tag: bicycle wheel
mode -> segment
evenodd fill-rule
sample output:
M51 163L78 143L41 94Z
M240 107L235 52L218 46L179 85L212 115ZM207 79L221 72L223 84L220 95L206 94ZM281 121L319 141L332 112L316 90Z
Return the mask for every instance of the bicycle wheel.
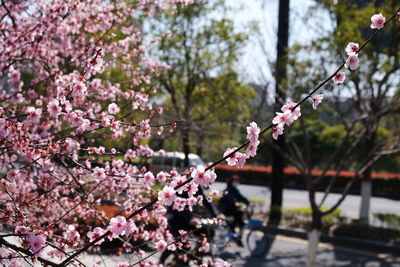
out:
M213 239L213 243L219 251L221 248L225 248L228 245L231 240L231 237L232 235L230 227L227 225L223 225L218 227L215 229L215 234Z
M267 234L262 230L260 229L252 229L248 234L246 239L247 245L249 251L252 256L259 257L264 256L267 251L269 242Z

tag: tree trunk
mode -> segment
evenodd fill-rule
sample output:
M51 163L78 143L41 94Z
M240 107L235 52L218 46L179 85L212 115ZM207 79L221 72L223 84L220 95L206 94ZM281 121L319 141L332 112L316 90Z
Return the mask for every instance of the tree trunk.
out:
M318 250L318 246L320 238L322 225L322 218L321 214L319 210L313 210L312 215L312 226L309 232L308 233L308 252L307 263L307 267L312 267L316 266L317 261L316 261Z
M277 226L280 222L282 214L283 193L284 183L284 168L285 164L284 159L281 154L273 150L272 164L272 172L271 195L271 199L269 223ZM281 149L285 149L285 143L282 135L276 142L278 146L279 145Z
M280 0L279 5L279 11L278 34L277 47L276 70L275 75L276 79L275 92L275 100L274 111L280 111L282 104L286 97L285 92L286 85L285 87L287 72L287 54L289 30L289 0ZM283 172L285 164L284 159L277 151L273 150L272 161L272 172L271 195L271 200L269 224L273 224L276 225L280 223L281 216L282 202L284 183L284 174ZM278 140L274 142L283 150L285 150L284 136L280 136Z
M184 125L182 133L182 145L183 153L185 154L184 163L184 167L188 167L189 165L189 159L190 147L189 130L187 125Z
M372 193L372 181L371 177L372 169L370 166L364 173L361 184L361 200L360 204L359 221L362 224L364 224L369 225L370 201ZM376 131L375 129L375 133L370 135L366 140L365 146L365 151L370 151L371 147L375 147L375 141Z
M363 224L369 224L370 199L372 194L372 182L371 177L369 172L362 180L361 185L361 201L360 205L359 222Z
M201 159L202 156L203 147L204 137L205 139L204 133L203 131L202 131L198 133L197 136L196 153Z
M307 267L312 267L316 266L317 260L316 261L317 256L319 240L320 239L321 231L316 229L310 229L312 230L308 232L308 243L309 241L308 248Z

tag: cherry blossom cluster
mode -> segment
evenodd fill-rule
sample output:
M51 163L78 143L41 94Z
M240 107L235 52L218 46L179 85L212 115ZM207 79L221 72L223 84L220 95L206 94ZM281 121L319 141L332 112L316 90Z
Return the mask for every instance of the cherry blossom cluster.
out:
M44 247L45 247L46 239L43 235L35 235L29 227L19 226L18 225L15 229L15 233L19 235L21 240L22 245L26 248L30 249L35 255L40 255Z
M185 175L181 175L174 169L169 173L164 172L162 171L157 174L157 181L165 185L162 190L158 192L158 200L161 205L170 206L174 209L180 211L184 210L185 208L192 210L194 206L198 204L202 206L203 196L195 196L198 190L199 185L207 187L213 182L215 181L217 176L213 170L205 170L204 166L199 166L196 168L192 168L190 178ZM181 193L186 192L190 198L185 198L177 196L177 194L183 194Z
M175 123L154 126L156 120L161 120L163 109L152 102L150 97L157 92L152 79L166 69L165 65L149 58L140 27L132 18L143 11L150 13L160 12L191 2L173 0L160 2L153 0L130 2L96 0L86 1L23 1L6 1L0 8L0 27L3 33L0 45L0 70L2 77L0 96L0 169L3 174L0 179L0 200L2 204L0 212L0 224L14 227L19 236L21 252L3 246L0 236L1 255L25 256L22 249L29 249L43 265L42 259L68 259L67 252L78 251L87 243L106 233L109 240L117 237L133 240L147 240L168 235L165 209L157 208L142 212L128 220L123 217L108 218L101 209L103 199L124 208L124 215L131 214L150 201L154 194L152 186L165 178L162 174L155 175L137 164L138 159L150 156L155 152L143 141L151 136L153 126L162 135L164 125L176 127ZM11 258L3 264L13 266L23 266L23 260ZM119 69L124 80L111 79L114 69ZM114 148L114 142L126 143L126 149ZM149 223L158 226L147 230ZM55 247L46 246L46 241L51 242ZM105 139L112 145L102 144Z
M109 231L111 233L107 236L110 241L120 236L124 235L128 237L129 236L133 233L137 233L139 229L138 228L133 221L134 220L126 220L126 218L122 216L116 216L110 220L109 225L104 231L104 229L100 227L96 227L91 231L88 232L87 235L90 241L91 242L96 239L100 237L104 234ZM101 245L104 241L104 239L103 239L96 242L96 245Z
M283 112L277 112L275 117L273 118L272 123L275 125L272 130L272 135L275 140L279 137L278 136L283 134L284 128L285 125L289 126L296 120L301 116L301 111L300 106L296 105L298 104L293 102L289 102L282 106L281 111ZM322 99L322 97L318 96L313 99ZM315 108L317 104L316 103Z
M256 155L258 146L260 143L259 139L260 129L255 122L251 122L249 126L247 128L247 134L248 144L246 148L245 153L242 153L237 151L237 147L227 149L223 156L224 158L227 157L226 160L229 166L235 166L241 169L245 164L247 159Z

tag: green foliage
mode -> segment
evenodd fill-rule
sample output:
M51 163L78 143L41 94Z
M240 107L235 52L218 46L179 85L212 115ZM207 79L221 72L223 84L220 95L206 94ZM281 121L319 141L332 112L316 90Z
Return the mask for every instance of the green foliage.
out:
M344 218L340 209L336 209L331 213L327 215L322 218L322 222L325 224L330 225L337 222L341 222L345 219ZM287 209L285 212L292 215L305 217L311 219L312 213L312 209L309 205L308 207L303 207ZM325 207L321 207L321 211L325 211L329 208Z
M183 126L179 127L175 135L171 135L167 142L158 142L167 150L180 150L179 140L186 130L189 134L191 150L208 158L214 158L214 155L220 155L225 145L234 143L240 133L236 130L248 122L250 114L249 104L251 100L255 96L253 88L241 84L234 68L247 36L244 32L235 32L233 21L224 17L225 8L224 1L208 1L201 4L197 3L186 7L181 7L174 13L167 12L148 22L149 30L156 36L169 29L173 34L162 38L152 52L152 56L169 65L170 69L159 76L159 85L162 90L160 98L169 114L164 117L165 121L179 119L186 121Z
M373 213L373 217L382 223L381 224L381 225L385 225L390 227L394 227L395 228L400 227L400 216L396 214L390 213Z
M338 146L343 138L345 137L345 129L344 125L336 125L334 126L328 126L323 129L320 134L320 140L321 140L327 145L333 147Z

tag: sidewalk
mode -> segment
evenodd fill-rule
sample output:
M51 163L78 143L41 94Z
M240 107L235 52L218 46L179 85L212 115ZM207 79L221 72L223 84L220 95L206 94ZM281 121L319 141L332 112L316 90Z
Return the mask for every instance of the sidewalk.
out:
M261 258L251 257L246 248L240 248L236 247L228 248L225 252L221 254L221 258L231 263L236 267L243 266L251 267L252 266L260 267L267 266L305 266L307 258L307 249L308 241L302 238L279 234L271 235L271 241L270 248L266 256ZM341 246L336 244L321 242L319 245L319 249L317 258L318 266L366 266L370 267L375 266L400 266L400 254L393 254L378 252L367 250L361 247ZM367 242L365 245L368 246Z
M245 247L239 247L235 244L225 246L221 251L219 256L230 263L235 267L263 267L286 266L290 267L295 266L305 266L307 258L307 247L308 243L305 231L296 231L291 229L275 228L269 228L270 238L270 247L265 257L252 257L246 247L245 234L243 239ZM400 248L389 248L378 243L344 238L330 238L322 237L319 245L319 249L317 258L318 266L366 266L370 267L387 266L396 266L400 267L400 252ZM137 257L127 254L121 257L102 255L86 255L80 259L90 267L95 262L102 262L101 266L107 266L111 267L116 266L118 261L125 261L131 263L137 262ZM157 259L160 254L156 254L153 258Z

